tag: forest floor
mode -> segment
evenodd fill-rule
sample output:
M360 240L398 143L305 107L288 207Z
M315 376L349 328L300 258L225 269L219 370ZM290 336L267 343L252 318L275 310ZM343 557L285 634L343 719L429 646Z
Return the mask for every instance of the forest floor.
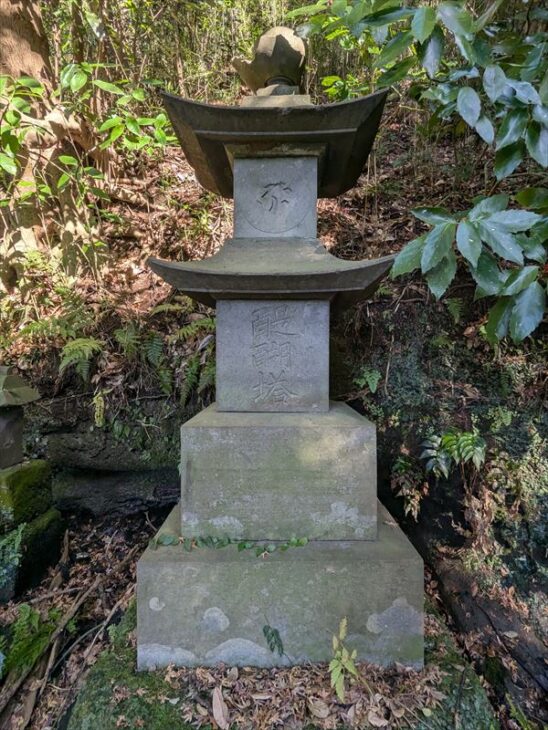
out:
M70 401L74 414L97 424L99 393L108 422L119 416L138 398L165 399L180 405L189 360L198 354L203 369L209 344L207 333L191 326L211 316L205 307L193 306L176 295L145 266L150 255L173 260L204 258L218 249L231 230L231 204L202 190L179 149L171 148L160 159L137 159L118 182L118 197L100 211L102 239L107 247L97 250L95 265L68 278L52 265L37 262L25 271L26 286L9 294L10 321L0 320L0 355L23 370L45 396L36 408L47 409L56 401ZM135 563L162 520L162 514L94 519L68 515L69 532L62 563L38 586L0 610L0 626L12 624L24 604L39 610L42 622L68 622L59 639L49 645L33 672L15 693L2 727L11 730L27 727L42 730L55 727L73 701L83 679L109 641L108 627L118 621L132 600L135 583ZM357 187L340 198L319 202L319 236L333 253L345 259L373 258L396 252L425 228L409 211L422 205L440 205L459 211L476 195L485 193L480 160L466 137L436 143L418 133L420 120L407 115L405 126L396 104L388 107L377 149ZM444 304L433 304L422 281L410 278L404 282L387 283L377 308L366 304L355 311L343 332L359 361L383 328L382 314L436 307L437 316L448 317ZM446 350L435 357L451 357L450 341L459 337L480 368L493 361L493 353L479 335L487 310L481 302L471 308L466 300L467 314L457 328L446 327ZM488 641L480 630L474 638L447 619L463 652L483 672L486 658L495 657L511 673L516 671L506 644L516 641L515 631ZM135 323L137 347L148 332L159 332L163 341L163 361L174 383L172 393L163 392L157 369L122 348L114 333ZM84 386L73 370L59 371L60 353L69 333L70 337L94 337L102 343L100 353L92 363L91 380ZM501 348L495 369L527 367L534 371L520 392L518 405L541 399L546 377L539 374L534 353ZM493 541L479 556L480 572L495 564L499 583L505 580L504 597L521 605L505 566L501 566L499 546ZM482 676L504 730L527 729L500 689L495 692ZM374 397L351 381L342 393L348 401L364 400L364 410L373 417L387 386ZM441 592L437 576L427 573L426 590L432 602L443 611L449 597ZM379 342L389 357L381 369L387 378L395 373L395 359L389 359L395 335L386 322L392 340ZM190 399L195 411L212 398L212 389L208 384ZM458 396L464 405L483 400L466 381ZM528 694L528 716L541 718L539 691ZM467 297L468 283L460 279L452 286L450 297ZM43 455L44 445L39 438L31 444L30 455ZM520 615L526 630L535 623L525 607ZM378 319L370 331L364 323L370 314ZM518 174L504 183L509 189L520 180ZM523 515L524 497L514 511ZM450 385L439 385L444 394Z

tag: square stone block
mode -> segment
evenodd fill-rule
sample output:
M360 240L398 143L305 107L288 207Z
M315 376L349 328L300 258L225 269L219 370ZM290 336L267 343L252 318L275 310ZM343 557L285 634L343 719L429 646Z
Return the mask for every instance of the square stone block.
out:
M139 670L174 665L185 666L225 664L229 666L277 666L329 661L333 657L332 638L344 616L348 621L347 649L356 649L358 659L385 665L397 662L419 669L423 663L423 562L390 515L380 506L379 541L324 542L320 541L259 557L251 550L239 552L234 544L221 549L199 547L187 553L180 544L146 549L137 566L137 653ZM269 650L264 633L265 625L277 630L283 646L283 654ZM177 534L179 522L178 508L174 509L159 534Z
M304 157L248 158L235 158L234 163L234 237L268 238L285 237L315 238L317 231L317 188L318 162L316 156Z
M0 470L15 465L23 460L23 439L24 417L22 407L18 406L0 409Z
M219 410L270 412L314 412L327 411L329 407L329 301L260 301L222 300L217 302L216 351L217 355L216 396Z
M374 425L344 403L332 403L329 412L319 414L287 413L242 413L220 412L214 403L181 427L182 534L186 536L227 536L235 538L285 540L293 536L323 539L374 539L376 535L376 430Z

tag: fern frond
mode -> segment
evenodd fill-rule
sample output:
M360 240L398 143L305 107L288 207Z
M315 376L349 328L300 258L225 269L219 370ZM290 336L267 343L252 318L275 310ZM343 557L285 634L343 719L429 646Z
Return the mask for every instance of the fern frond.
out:
M94 356L103 351L104 344L102 341L92 338L77 338L65 344L61 353L61 361L59 367L60 374L70 367L75 366L77 372L86 383L89 378L90 362Z
M164 347L164 343L162 335L158 332L152 332L145 341L144 348L145 357L151 365L158 367L163 357Z
M186 363L184 378L181 388L180 399L182 405L186 405L191 393L197 386L199 382L200 368L200 357L199 353L195 353Z
M455 324L459 324L461 320L464 309L464 303L462 299L456 298L448 298L444 300L444 301L447 308L452 317Z
M203 334L212 333L215 331L215 319L210 317L206 317L194 321L182 327L169 337L169 343L175 343L179 341L186 341L194 339L198 336Z

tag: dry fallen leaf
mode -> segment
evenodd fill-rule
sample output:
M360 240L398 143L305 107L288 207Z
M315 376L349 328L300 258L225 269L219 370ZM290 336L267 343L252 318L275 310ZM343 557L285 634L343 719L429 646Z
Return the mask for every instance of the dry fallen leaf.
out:
M320 719L325 719L329 716L330 712L328 705L323 701L319 699L311 697L312 698L308 698L308 706L310 711L312 715Z
M228 720L229 714L227 706L223 698L221 690L218 686L214 688L212 698L212 703L213 717L220 730L228 730L229 726L229 722Z
M368 722L374 727L387 727L389 724L388 720L378 715L372 710L370 710L367 716Z

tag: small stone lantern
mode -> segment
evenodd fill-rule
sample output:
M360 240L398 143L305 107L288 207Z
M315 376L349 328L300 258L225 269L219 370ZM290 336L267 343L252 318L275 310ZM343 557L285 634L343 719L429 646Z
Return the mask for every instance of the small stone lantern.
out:
M10 372L9 368L5 366L0 366L0 469L4 469L23 461L23 405L39 399L39 393L33 388L26 384L24 380L18 375Z

